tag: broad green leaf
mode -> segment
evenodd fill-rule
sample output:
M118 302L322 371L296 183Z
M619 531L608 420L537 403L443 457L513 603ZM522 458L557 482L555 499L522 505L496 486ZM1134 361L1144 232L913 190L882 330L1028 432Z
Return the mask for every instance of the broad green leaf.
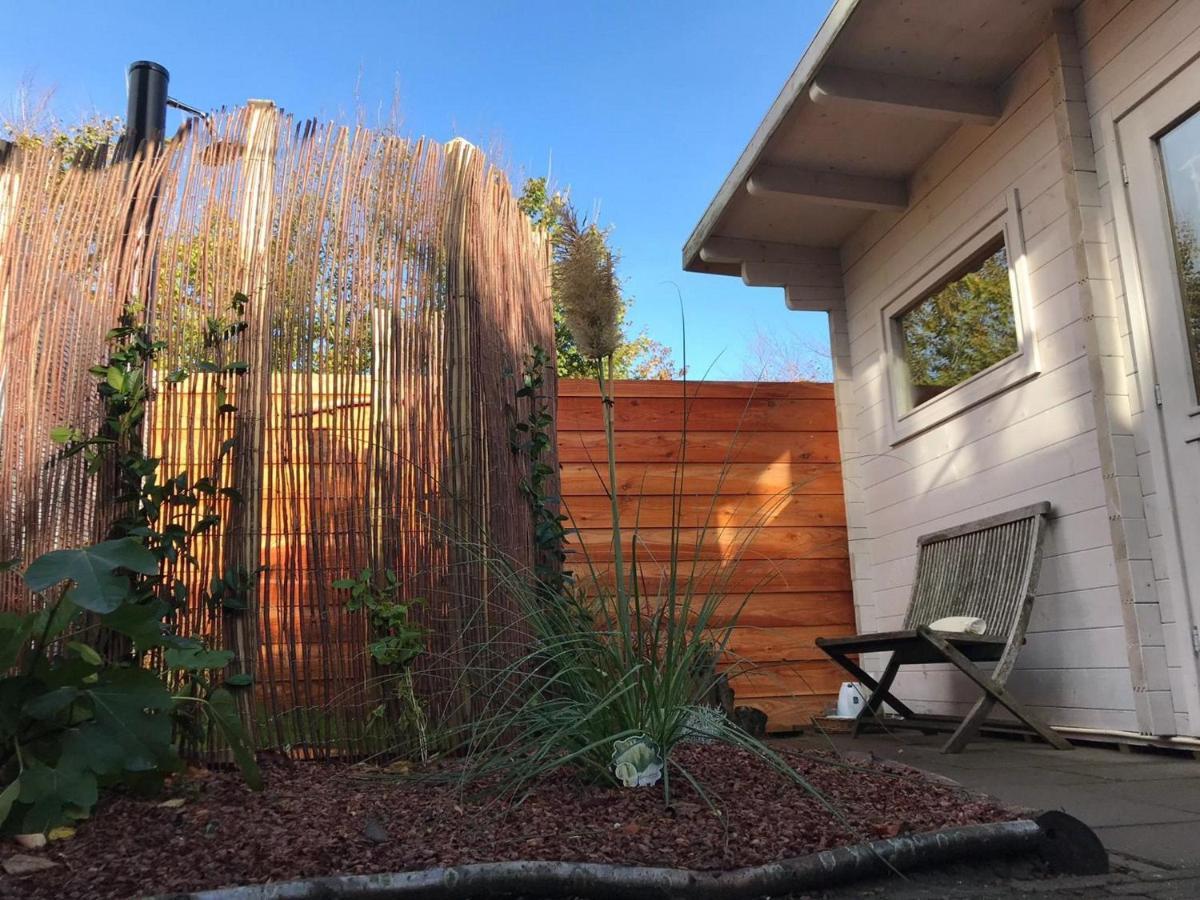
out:
M238 713L236 701L231 693L224 689L215 689L209 697L207 707L211 718L228 744L247 784L254 790L262 790L263 784L260 771L250 742Z
M93 703L96 726L100 728L120 746L124 754L125 771L148 771L160 768L173 768L177 759L172 742L171 724L169 714L173 701L167 687L152 671L136 668L115 668L104 671L101 681L86 691Z
M52 768L36 760L32 760L20 774L18 800L31 807L24 817L22 825L24 831L45 833L51 828L66 822L65 807L70 806L92 809L98 798L98 789L96 777L92 772L72 765L59 765Z
M224 687L240 688L247 687L253 684L253 680L252 676L242 673L230 675L224 682Z
M172 668L180 668L189 671L224 668L233 657L233 652L221 650L211 650L200 647L190 647L188 648L166 650L165 659L167 665Z
M31 643L34 626L39 614L33 613L22 615L10 612L0 612L0 671L8 670L16 664L23 650Z
M69 730L63 740L63 749L60 758L60 765L65 764L89 769L99 776L112 776L119 775L125 771L125 756L123 747L113 734L92 721Z
M18 798L21 786L19 779L9 784L0 794L0 825L2 825L8 818L12 810L12 807Z
M41 694L25 703L23 709L26 715L39 720L47 720L52 719L68 707L78 699L80 694L79 689L73 686L64 686Z
M158 601L149 603L126 604L104 615L102 621L104 625L130 638L140 652L144 652L163 645L166 639L163 621L170 611L166 604Z
M71 641L67 643L67 647L75 651L81 659L93 666L99 666L103 665L103 660L99 653L89 645L78 641Z
M118 607L127 597L129 588L128 579L113 574L116 569L125 568L146 575L157 573L158 564L155 556L133 537L99 543L89 547L52 551L36 559L25 572L24 579L31 591L41 592L66 580L74 582L74 587L70 593L71 600L80 607L98 613L107 613Z

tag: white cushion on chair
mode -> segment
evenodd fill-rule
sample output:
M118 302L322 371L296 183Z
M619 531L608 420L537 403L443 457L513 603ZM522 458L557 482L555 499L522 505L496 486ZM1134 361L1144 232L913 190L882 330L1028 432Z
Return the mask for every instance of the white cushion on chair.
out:
M949 616L937 620L929 624L929 628L934 631L954 633L976 634L981 635L985 633L987 624L984 619L971 616Z

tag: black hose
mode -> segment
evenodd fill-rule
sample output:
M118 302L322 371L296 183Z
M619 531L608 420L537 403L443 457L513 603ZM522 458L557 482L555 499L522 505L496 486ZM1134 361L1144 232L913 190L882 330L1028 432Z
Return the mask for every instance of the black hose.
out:
M1037 822L1024 820L965 826L935 832L898 836L763 865L724 872L570 862L526 861L485 863L388 874L339 876L166 895L157 900L383 900L464 900L489 897L592 898L596 900L650 900L654 898L686 898L690 900L737 900L812 890L896 871L972 858L990 858L1036 851L1042 834Z

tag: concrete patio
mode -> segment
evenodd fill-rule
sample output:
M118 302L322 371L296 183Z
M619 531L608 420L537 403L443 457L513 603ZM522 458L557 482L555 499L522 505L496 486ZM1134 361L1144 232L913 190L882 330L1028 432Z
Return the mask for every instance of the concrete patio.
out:
M832 747L845 752L870 752L877 758L894 760L951 779L967 788L992 795L1007 804L1039 810L1060 809L1086 822L1097 832L1110 854L1115 875L1074 886L1075 879L1054 879L1039 885L1010 883L1006 889L1052 896L1200 897L1200 761L1186 756L1137 750L1125 752L1098 746L1080 746L1069 752L1056 751L1044 745L1004 739L978 739L957 756L939 753L945 735L928 736L903 731L892 734L870 734L854 739L847 735L808 734L779 741L782 746L807 748ZM920 878L904 890L918 891L911 896L923 896ZM975 887L962 896L991 896ZM944 896L957 896L943 885L934 890Z

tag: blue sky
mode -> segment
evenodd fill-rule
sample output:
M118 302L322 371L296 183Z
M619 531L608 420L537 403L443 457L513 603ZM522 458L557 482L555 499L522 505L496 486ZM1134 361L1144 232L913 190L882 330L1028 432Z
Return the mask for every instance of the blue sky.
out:
M577 2L252 2L83 2L0 0L6 50L0 58L0 102L5 106L22 80L54 90L53 111L68 124L89 113L123 114L125 65L135 59L153 59L171 70L171 95L202 109L233 105L249 97L270 98L297 116L373 121L389 118L395 97L403 132L443 140L459 135L497 152L516 180L552 169L555 183L568 187L578 207L612 225L635 323L680 352L680 293L686 314L689 368L697 376L715 362L710 377L744 378L758 330L800 356L828 343L824 315L786 311L781 289L744 287L736 278L682 273L681 246L828 11L828 0Z

